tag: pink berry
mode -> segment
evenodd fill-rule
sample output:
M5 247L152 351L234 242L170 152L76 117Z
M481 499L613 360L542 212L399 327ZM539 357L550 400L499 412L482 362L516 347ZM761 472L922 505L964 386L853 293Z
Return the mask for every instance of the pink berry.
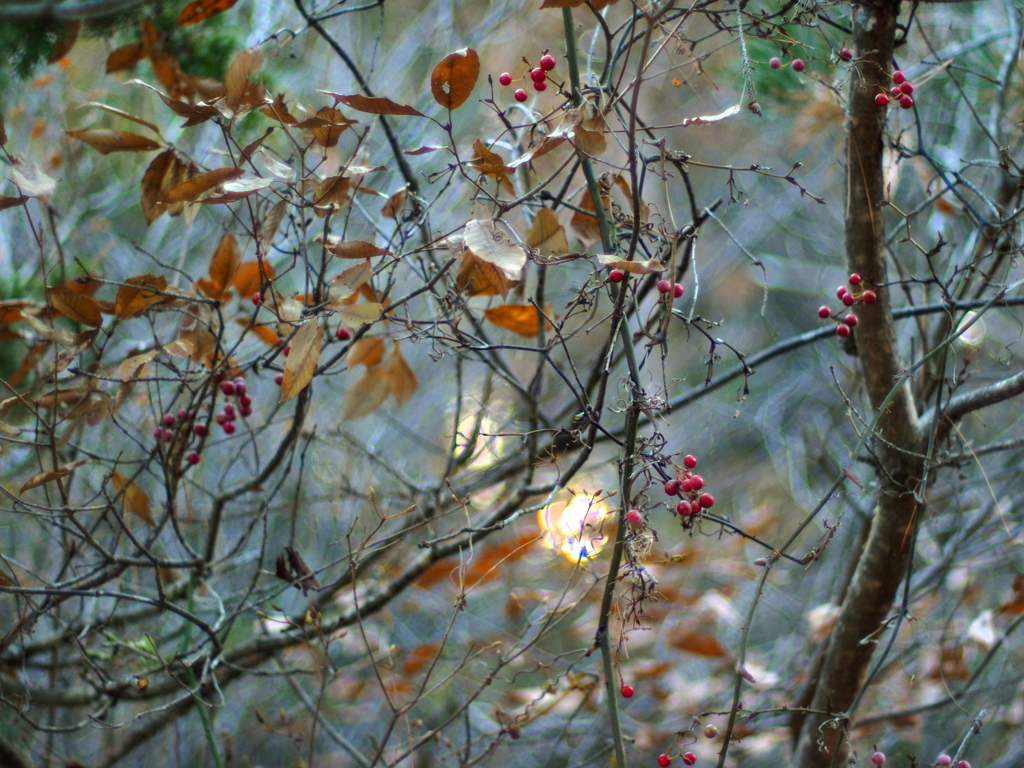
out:
M166 427L172 427L176 420L174 414L165 414L162 419L163 423Z
M852 306L856 301L855 297L850 293L845 293L842 298L842 303L846 306Z
M893 82L898 85L902 84L906 79L905 74L898 70L893 73L892 78Z
M696 457L692 455L686 455L683 459L684 468L691 469L696 468L698 461Z
M831 309L827 306L823 305L818 309L817 313L820 319L825 319L831 316Z
M539 65L542 70L547 71L553 70L556 66L556 60L551 54L546 54L539 60Z
M782 64L780 57L774 57L769 60L769 65L771 69L777 69L781 68Z
M862 298L865 304L874 304L877 300L877 296L875 292L870 290L866 290L862 295Z
M627 522L632 525L637 525L642 521L642 516L639 510L634 508L628 511L626 517Z
M672 289L672 284L668 280L662 279L657 284L657 289L659 293L664 294L669 293Z
M531 70L530 74L531 80L535 83L540 83L545 82L547 77L546 73L543 69L538 67Z
M261 294L257 292L251 298L253 304L257 306L261 303L262 299Z
M609 273L608 278L609 282L614 283L618 283L622 282L624 278L624 273L620 270L614 269Z
M682 760L685 765L690 766L694 765L696 763L697 759L696 755L691 752L687 752L682 756Z
M200 453L192 451L188 454L187 459L189 464L194 465L198 464L200 460Z
M666 495L670 496L674 496L678 494L680 490L680 482L677 480L671 480L666 482L664 488Z
M841 285L836 289L835 294L838 299L842 300L843 296L848 292L847 286Z
M853 57L853 52L848 48L843 47L839 53L839 58L843 61L851 61Z
M858 321L857 315L852 314L848 314L844 319L845 324L852 328L857 325Z
M504 72L499 77L499 83L503 86L507 86L511 84L512 80L510 73Z
M676 506L676 510L677 514L685 516L690 514L690 503L685 500L679 502Z
M538 82L536 80L534 83L534 89L539 92L545 91L547 88L547 83L543 81Z
M676 283L673 287L673 294L674 298L681 298L684 294L684 287L681 283Z
M697 491L704 487L705 482L703 477L699 475L694 475L689 481L692 490Z
M844 338L849 336L851 332L850 326L844 323L838 325L836 330L838 335L839 336Z
M862 278L860 274L856 273L852 273L849 277L849 283L854 286L858 285L862 282Z
M878 766L882 766L885 762L885 754L877 750L871 757L871 761L874 765Z
M658 756L657 761L660 768L668 768L671 762L671 757L666 754L662 754Z
M971 768L971 766L969 762L965 760L962 760L957 763L957 768Z
M707 509L713 506L715 502L714 496L708 493L704 493L699 497L698 502L699 507Z
M194 426L194 432L196 436L201 437L205 436L207 432L207 425L201 423Z
M912 97L908 95L904 95L899 98L899 104L901 108L907 110L911 109L914 105L914 101Z
M336 338L340 341L348 341L351 337L351 333L348 328L343 327L339 327L336 332Z
M524 102L528 99L528 95L526 91L522 89L517 89L514 94L514 98L519 102Z
M236 388L234 382L223 382L221 385L221 389L222 393L226 396L232 396L236 393Z
M899 89L903 95L904 94L909 95L913 93L915 89L911 82L906 81L899 85Z
M805 68L806 64L803 60L798 58L799 59L794 59L791 63L791 67L794 71L798 72L802 72Z
M634 694L634 688L627 684L623 684L620 689L621 695L625 698L631 698Z
M226 421L222 427L224 432L229 435L234 433L236 429L235 424L231 421Z
M877 106L882 107L886 107L890 103L890 99L887 95L883 93L879 93L874 97L874 101Z
M939 755L936 761L936 765L944 768L951 765L953 759L947 754L944 753Z
M280 373L275 376L274 381L276 385L281 386L283 383L283 378L284 378L282 373Z

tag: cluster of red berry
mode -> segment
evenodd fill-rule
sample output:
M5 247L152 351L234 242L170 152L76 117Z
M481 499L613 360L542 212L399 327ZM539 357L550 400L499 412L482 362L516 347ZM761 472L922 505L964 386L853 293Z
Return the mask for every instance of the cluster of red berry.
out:
M226 381L221 384L221 391L227 397L238 397L238 409L234 404L229 402L224 404L222 411L215 416L215 420L229 436L236 431L235 422L238 416L247 417L252 414L252 399L247 393L246 384L240 377L232 381Z
M898 70L893 73L892 77L893 87L887 92L883 92L876 95L874 99L876 105L883 108L889 105L890 101L896 101L902 109L911 109L914 105L914 100L911 95L915 89L913 85L905 76L903 72Z
M687 766L691 766L695 764L697 759L696 755L692 752L687 752L681 755L682 762ZM666 768L672 763L672 757L667 754L660 754L657 759L658 765L662 768Z
M857 316L851 313L840 319L841 312L834 314L829 306L823 304L817 312L820 319L831 318L837 322L837 334L841 337L846 337L850 335L852 329L858 322ZM835 295L843 303L844 307L850 307L859 302L866 304L874 304L877 300L877 294L871 290L865 290L858 294L853 293L845 286L839 286L836 290ZM862 284L862 276L854 272L849 278L850 285L856 287Z
M806 67L806 63L803 59L795 58L790 63L790 67L796 72L800 72L804 71ZM854 58L851 49L843 47L838 54L838 58L844 62L849 62ZM769 67L772 69L779 69L784 65L780 57L772 57L769 61Z
M698 515L702 510L711 508L715 502L714 495L702 491L705 485L705 479L692 471L697 465L698 461L694 455L686 455L683 460L684 467L678 471L676 478L665 483L664 490L669 497L683 497L677 502L676 511L679 515L689 517Z
M546 53L540 58L539 66L530 70L529 77L536 91L541 92L547 89L547 73L555 68L556 64L556 59L551 55ZM512 75L506 71L499 76L499 83L503 86L509 86L513 81ZM514 98L519 102L526 102L528 95L525 89L520 88L515 91Z

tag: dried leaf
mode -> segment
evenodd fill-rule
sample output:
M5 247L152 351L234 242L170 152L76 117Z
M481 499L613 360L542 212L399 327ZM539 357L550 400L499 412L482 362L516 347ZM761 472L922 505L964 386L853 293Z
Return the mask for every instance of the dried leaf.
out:
M340 210L347 206L350 200L350 193L352 185L350 180L341 175L337 175L326 179L318 184L314 196L314 205L318 216L322 218L330 208Z
M140 43L132 43L116 49L109 54L106 63L106 72L111 73L134 68L145 55L145 47Z
M369 325L380 319L382 312L382 305L379 303L364 303L335 308L334 312L339 321L344 325L355 328L364 325Z
M309 567L299 553L294 549L286 546L285 551L287 555L288 561L295 578L299 581L296 586L300 586L305 596L310 589L317 590L322 589L322 586L315 574Z
M577 203L578 210L574 212L570 220L570 226L587 248L600 241L600 230L596 216L585 212L597 210L588 189L584 187L580 198ZM610 217L611 200L607 183L601 183L600 187L602 200L606 213Z
M297 331L291 342L291 351L286 358L279 402L284 403L298 395L309 383L315 372L321 349L323 332L315 319L310 319Z
M64 285L49 287L47 293L50 305L61 314L75 322L94 327L99 326L102 321L101 310L97 302L88 296L79 293Z
M500 155L490 150L481 140L476 139L473 146L476 157L469 162L473 168L486 176L494 178L500 183L505 180L508 175L514 172L514 169L507 166Z
M159 148L159 144L150 138L129 132L109 129L80 129L80 130L65 131L69 137L87 144L101 154L105 155L115 152L127 151L132 152L148 151Z
M484 314L487 320L496 325L507 329L521 336L533 337L539 334L542 315L535 306L527 304L507 304L486 310Z
M654 259L629 261L623 260L619 255L601 254L596 257L603 266L634 274L653 274L661 272L667 268L665 264Z
M546 154L567 141L567 136L563 134L558 134L545 137L524 154L509 164L512 169L518 168L519 166L532 161Z
M261 234L261 241L264 251L268 250L270 246L273 242L287 207L287 200L279 200L267 214L262 223Z
M70 473L70 470L62 467L55 470L42 471L34 475L27 481L23 484L19 490L19 494L23 494L28 490L32 489L66 476Z
M313 135L318 144L325 148L330 148L336 146L343 132L354 122L346 117L341 111L334 107L321 107L316 114L317 125L310 125ZM309 120L298 124L298 127L305 128L313 120Z
M258 111L268 117L279 121L287 125L295 125L299 122L289 111L285 102L283 93L279 93L273 100L271 104L260 108Z
M226 90L224 101L226 108L236 114L264 105L266 98L265 88L262 83L253 82L252 78L259 74L263 65L263 56L254 48L240 51L234 58L228 68L224 83Z
M178 22L179 26L186 26L195 24L229 9L234 6L237 0L193 0L184 7L179 15Z
M219 194L208 197L201 201L204 204L216 204L231 203L248 196L269 186L273 183L274 179L251 176L246 176L242 178L226 182L220 188Z
M437 146L425 145L412 150L404 150L403 154L414 156L429 154L446 148L442 146Z
M375 336L371 337L367 336L359 339L351 344L346 357L346 365L349 370L360 364L368 368L374 367L382 361L385 349L384 338Z
M211 259L208 271L209 278L202 278L196 281L196 288L209 298L221 300L231 285L238 270L240 261L240 255L236 238L230 233L225 233Z
M602 154L607 149L607 142L604 135L605 127L603 119L599 115L576 126L573 131L576 147L588 155L596 157Z
M405 359L396 343L388 360L387 367L390 372L390 393L395 399L399 406L403 405L415 391L418 385L418 380Z
M151 526L155 526L155 520L152 514L148 498L144 492L133 482L115 470L111 476L111 482L117 494L123 496L123 513L132 512L138 516Z
M186 118L186 122L182 127L190 127L204 122L220 115L220 111L216 107L202 104L195 105L166 95L159 90L141 80L129 80L126 85L141 85L151 90L177 115Z
M712 658L721 658L727 656L727 651L718 639L713 635L690 628L679 628L669 633L668 640L669 645L678 650L697 655Z
M85 102L78 107L79 109L90 108L96 108L108 113L131 121L144 126L158 135L160 134L159 128L151 122L125 111L100 102Z
M166 207L161 200L164 192L163 185L165 179L172 164L176 159L174 150L166 150L155 157L150 164L143 177L141 184L141 203L147 222L151 223L165 211Z
M217 335L214 331L214 316L211 307L206 304L193 303L186 309L179 327L178 338L164 348L171 354L189 358L194 362L212 367Z
M260 261L248 261L241 263L236 271L231 284L240 298L249 298L261 290L263 279L260 269ZM273 267L265 261L263 273L268 281L272 281L274 276Z
M421 112L410 106L399 104L387 98L379 97L369 97L362 95L343 95L327 91L318 91L330 96L338 102L356 110L368 113L399 116L425 116Z
M1024 613L1024 575L1018 573L1014 578L1011 587L1011 596L998 606L997 612L1013 615Z
M545 254L563 255L569 252L569 247L564 227L559 223L557 215L552 209L544 207L536 210L534 219L526 238L527 245Z
M202 174L193 177L177 184L166 193L162 202L168 204L182 202L194 202L204 193L228 181L241 177L244 173L242 168L224 167Z
M499 295L506 297L511 287L512 283L501 269L478 258L472 252L468 252L464 255L461 268L456 280L456 290L460 291L465 290L468 296L482 296Z
M137 373L149 362L153 360L158 354L160 350L154 349L126 358L118 367L118 375L121 380L126 382L135 378Z
M357 420L371 414L382 405L390 393L390 384L391 372L386 368L382 366L369 369L347 389L341 403L339 417L341 421Z
M465 245L478 258L499 268L510 281L520 279L526 260L526 252L520 245L513 243L505 233L497 228L493 220L472 220L466 223L463 237Z
M162 301L166 298L159 293L167 289L167 280L163 276L153 275L143 275L136 277L128 278L123 286L119 287L116 297L114 315L121 319L138 316L145 312L148 308Z
M450 54L437 64L431 74L431 90L435 100L442 107L452 111L459 108L470 96L477 80L480 70L479 56L474 49L464 48Z
M11 179L18 188L22 195L46 200L51 196L56 187L56 180L44 174L32 159L19 159L11 169Z
M407 194L407 188L403 188L391 195L381 209L381 215L386 218L397 219L400 212L403 207Z
M361 286L371 279L373 272L371 262L367 259L349 268L332 278L329 288L329 302L340 302L356 294Z
M27 200L32 199L27 196L22 195L20 196L6 196L0 195L0 211L10 208L24 205Z
M584 4L584 0L543 0L540 9L553 8L571 8L578 7Z
M386 249L380 248L367 241L355 240L350 240L327 245L326 250L330 253L339 258L346 259L367 259L382 255L392 255L392 253Z

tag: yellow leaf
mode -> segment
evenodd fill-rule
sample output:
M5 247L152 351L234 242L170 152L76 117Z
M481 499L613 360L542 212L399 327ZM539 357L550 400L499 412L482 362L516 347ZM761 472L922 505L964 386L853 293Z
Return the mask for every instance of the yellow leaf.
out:
M81 129L66 132L69 137L87 144L100 153L105 155L114 152L126 151L137 152L158 149L160 145L156 141L140 135L129 132L107 129Z
M154 359L159 351L155 349L126 358L118 367L118 376L123 381L128 381L134 378L140 369L147 363Z
M37 473L24 483L19 490L19 494L23 494L28 490L35 488L63 477L69 474L70 470L65 468L58 468L60 469L44 471Z
M310 319L297 331L291 342L291 350L286 359L279 403L283 403L295 397L308 385L315 372L321 349L323 332L315 319Z
M115 301L115 316L122 319L140 315L153 305L163 301L165 297L158 293L167 290L167 280L163 276L155 275L143 275L129 278L125 281L125 285L119 287Z
M431 76L431 90L437 104L451 111L457 109L469 98L479 75L480 69L479 57L474 49L464 48L445 57L433 70Z
M386 399L390 392L390 384L391 372L385 367L370 368L355 382L346 391L341 404L339 417L341 421L355 420L366 416L374 412Z
M541 314L534 305L514 304L508 304L489 309L484 312L486 319L496 325L507 329L519 335L529 337L537 336L540 330Z
M364 303L338 307L334 311L341 324L352 327L371 324L380 319L382 312L382 305L379 303Z
M101 309L98 303L86 295L77 292L66 286L61 285L48 288L48 297L53 308L69 319L95 328L100 325L102 320Z
M526 238L527 245L545 254L553 254L562 255L570 251L564 227L559 222L556 214L552 209L544 207L536 210L534 219Z
M111 481L118 495L123 495L123 513L132 512L151 526L155 526L155 520L152 514L148 498L144 492L133 482L118 472L114 471L111 477Z
M383 358L385 347L383 337L363 337L351 345L346 358L346 366L351 369L360 364L370 368L379 364Z
M331 279L329 287L329 301L334 302L340 302L356 294L361 286L369 281L373 273L372 266L368 258L362 262L345 270Z

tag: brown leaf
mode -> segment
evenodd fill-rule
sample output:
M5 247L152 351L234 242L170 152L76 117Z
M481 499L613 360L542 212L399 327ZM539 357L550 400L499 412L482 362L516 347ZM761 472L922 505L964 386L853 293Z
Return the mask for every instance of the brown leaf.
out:
M548 153L567 141L567 136L563 134L547 136L542 139L524 154L510 163L510 167L514 169L524 164L532 161Z
M153 91L161 100L167 106L177 115L186 118L186 122L182 127L190 127L204 122L220 115L220 111L216 107L202 104L196 105L166 95L159 90L141 80L130 80L125 84L130 85L136 84L143 86Z
M155 520L152 514L148 498L144 492L133 482L118 472L114 471L111 476L111 481L118 495L123 495L123 513L132 512L151 526L155 526Z
M340 210L347 206L350 200L351 181L343 176L337 175L326 179L318 184L314 196L314 205L318 216L322 218L330 208Z
M456 280L456 289L460 291L465 290L468 296L482 296L497 295L506 296L511 287L512 283L501 269L478 258L471 252L467 252L463 258L462 266Z
M273 242L287 207L287 200L279 200L267 214L262 223L261 232L261 242L265 252L269 247Z
M226 182L220 186L218 194L206 198L200 202L204 204L221 204L234 202L268 187L273 183L274 179L248 175L236 180Z
M414 156L429 154L446 148L442 146L425 145L412 150L404 150L403 154Z
M505 328L521 336L532 337L539 334L542 315L533 305L523 304L508 304L489 309L484 312L486 319L497 326Z
M167 284L166 277L155 275L144 275L136 277L128 278L123 286L119 287L115 301L115 316L122 319L140 315L153 305L161 302L166 298L159 293L166 290Z
M469 162L473 168L486 176L492 177L500 182L514 170L506 165L500 155L490 150L481 140L476 139L473 146L476 157Z
M154 50L149 53L149 57L156 79L172 98L183 99L191 96L191 88L187 76L183 73L175 59L169 54L162 50Z
M193 0L184 7L179 15L178 22L179 26L186 26L194 24L230 9L238 0Z
M259 74L263 65L263 57L254 47L239 52L234 58L228 68L224 83L226 90L224 104L232 112L237 114L263 105L266 99L265 88L262 83L253 82L252 78Z
M387 98L379 97L369 97L362 95L344 95L322 90L320 92L330 96L338 102L356 110L368 113L399 116L425 116L420 112L411 106L399 104Z
M386 367L380 366L368 370L346 390L341 403L339 418L342 422L360 419L372 413L383 404L390 392L390 384L391 372Z
M317 111L315 119L308 120L296 125L301 128L311 127L314 138L323 148L330 148L336 146L343 132L354 122L346 117L341 111L334 107L322 107Z
M109 129L80 129L66 132L69 137L83 142L104 155L122 151L137 152L157 149L161 146L150 138L129 132Z
M160 131L158 127L153 123L133 114L112 106L100 102L90 101L79 105L78 109L95 108L116 116L121 117L136 123L145 127L159 135ZM141 81L131 81L135 83Z
M244 173L242 168L224 167L192 177L177 184L166 193L162 202L168 204L182 202L193 202L206 192L228 181L241 177Z
M628 261L622 259L619 255L601 254L597 256L598 261L604 266L634 274L653 274L661 272L667 268L665 264L654 259Z
M588 189L584 188L576 206L579 210L575 211L570 220L570 226L587 248L600 241L600 232L597 217L587 211L596 211L593 200ZM607 184L602 181L600 187L602 200L607 214L610 218L611 199Z
M710 658L721 658L727 656L727 651L718 639L713 635L690 628L679 628L669 633L668 642L673 648L689 653Z
M161 200L164 192L163 185L172 163L176 161L176 156L174 150L166 150L158 155L152 160L143 177L141 184L141 203L147 222L151 223L165 211L166 207Z
M5 146L8 140L8 136L6 132L4 119L2 113L0 113L0 147Z
M286 359L279 402L283 403L295 397L306 387L314 375L321 350L323 331L315 319L310 319L297 331L291 342L291 350Z
M258 111L271 119L279 120L283 123L289 125L295 125L299 122L289 111L285 102L283 93L279 93L274 98L271 104L260 108Z
M121 380L126 382L135 378L137 373L149 362L153 360L158 354L160 350L154 349L126 358L118 367L118 375Z
M202 278L196 281L196 288L209 298L221 300L231 285L239 267L240 256L236 238L230 233L225 233L211 259L208 271L209 278Z
M526 238L527 245L545 254L563 255L569 251L567 239L564 227L560 224L556 214L552 209L544 207L536 210L534 218Z
M70 470L65 468L57 468L59 469L39 472L34 475L22 485L19 490L19 494L23 494L28 490L32 489L66 476L70 473Z
M285 547L285 552L287 555L288 561L295 578L299 581L296 586L300 586L305 596L310 589L317 590L322 588L321 584L314 573L305 562L300 553L290 547Z
M18 196L6 196L0 195L0 211L13 207L24 205L27 200L32 199L24 195Z
M403 207L407 194L407 188L403 188L391 195L381 209L381 215L386 218L397 219L398 215Z
M1011 587L1011 596L998 606L997 612L1015 615L1024 613L1024 575L1018 573L1014 578Z
M145 49L142 43L132 43L116 49L109 54L106 63L106 72L111 73L134 68L145 55Z
M474 49L464 48L450 54L437 64L431 74L431 90L436 103L450 111L457 109L469 98L479 75L480 67L479 57Z
M477 258L499 268L510 281L520 280L526 261L526 251L519 245L512 242L508 235L498 229L493 220L471 220L466 224L463 236L465 245Z
M49 302L52 307L61 314L70 319L88 326L95 327L99 326L102 321L101 310L96 301L85 295L79 293L64 285L50 287L47 291Z
M389 385L391 394L401 407L414 392L418 385L418 380L401 353L397 342L393 349L386 366L390 373Z
M606 128L600 115L575 126L573 133L576 147L588 155L596 157L606 151L607 143L604 134Z
M343 271L331 279L329 287L329 301L335 303L340 302L356 294L361 286L371 279L373 272L371 262L367 259Z
M62 25L57 42L47 58L48 63L53 63L57 62L67 55L78 38L82 23L80 19L75 19Z
M359 339L351 344L346 357L346 367L351 369L360 364L370 368L379 364L383 358L385 347L384 338L377 336L371 337L367 336Z
M182 357L187 357L193 361L211 368L216 344L216 335L213 330L214 317L212 309L206 304L193 303L186 309L179 326L178 338L164 348L171 354Z
M382 255L392 255L392 253L386 249L380 248L367 241L355 240L350 240L327 245L326 250L330 253L339 258L346 259L367 259Z
M543 0L540 9L553 8L571 8L578 7L584 4L584 0Z

